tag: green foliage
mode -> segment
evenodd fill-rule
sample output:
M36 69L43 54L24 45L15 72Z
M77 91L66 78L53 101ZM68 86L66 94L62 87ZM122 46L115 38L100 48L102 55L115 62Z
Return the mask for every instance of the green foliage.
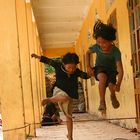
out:
M51 66L47 64L45 64L45 75L51 74L55 72L55 69ZM53 60L61 61L61 58L53 58Z
M53 67L48 65L49 64L45 64L45 75L47 75L55 72L55 69Z

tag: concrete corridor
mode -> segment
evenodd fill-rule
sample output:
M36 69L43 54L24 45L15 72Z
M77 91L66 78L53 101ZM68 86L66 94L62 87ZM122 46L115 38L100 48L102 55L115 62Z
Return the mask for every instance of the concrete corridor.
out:
M140 135L136 133L131 132L131 131L116 125L108 122L106 121L89 121L95 119L93 116L86 113L82 113L78 114L77 113L73 115L74 117L74 140L140 140ZM37 129L37 137L35 138L30 138L27 140L67 140L66 136L67 132L65 123L61 125L51 126L47 126L40 128ZM64 122L65 120L65 119L63 115L61 115L63 120ZM81 120L90 120L88 121L79 121Z

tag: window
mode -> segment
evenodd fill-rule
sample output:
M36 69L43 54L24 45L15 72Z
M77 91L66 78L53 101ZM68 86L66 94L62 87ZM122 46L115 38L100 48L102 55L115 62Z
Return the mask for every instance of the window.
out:
M132 62L134 77L136 77L140 75L140 1L138 0L128 0L128 7L129 15L130 27L131 43L132 58Z

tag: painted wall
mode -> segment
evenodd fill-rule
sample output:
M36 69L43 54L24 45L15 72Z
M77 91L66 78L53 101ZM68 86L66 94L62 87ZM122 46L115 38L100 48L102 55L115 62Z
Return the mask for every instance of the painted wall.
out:
M30 135L35 136L35 128L40 126L34 123L39 123L41 119L42 108L40 102L43 97L45 97L45 88L44 69L43 65L36 60L31 58L31 54L35 52L36 53L41 54L41 52L39 40L36 25L34 20L30 3L25 3L25 0L6 0L8 1L0 0L0 13L1 11L0 18L1 19L0 26L0 49L1 53L0 58L0 66L1 64L0 70L1 76L0 85L0 110L2 114L3 125L4 133L4 140L25 140L27 135L29 134L29 127L25 127L28 123L31 124ZM20 129L16 129L16 128L24 127Z
M43 52L44 55L51 58L54 58L57 57L55 58L60 57L62 56L68 52L75 52L75 50L73 46L72 47L58 48L48 48L44 51Z
M110 99L110 94L108 90L107 91L106 95L107 109L107 117L110 118L131 117L135 117L136 115L135 102L134 93L134 89L132 67L130 64L131 56L131 48L129 28L129 23L127 7L127 0L114 0L113 5L107 10L105 9L106 5L105 5L106 0L100 0L96 1L93 1L93 5L92 5L88 15L84 23L78 40L77 41L75 50L80 56L83 67L83 71L84 69L84 55L91 43L96 43L94 42L96 41L91 38L89 33L91 33L91 37L92 35L92 29L96 18L100 18L105 24L113 10L116 9L117 18L118 32L119 43L119 47L122 53L122 58L124 69L124 76L121 88L121 92L117 93L117 97L119 100L121 105L119 109L116 110L112 107ZM91 84L90 80L88 80L87 85L88 93L88 97L87 99L89 103L89 112L100 116L101 115L98 111L99 101L98 82L96 80L95 85L91 86ZM120 124L120 125L129 128L137 127L136 126L135 120L123 120L121 121L115 121L115 123ZM95 58L95 56L92 57Z

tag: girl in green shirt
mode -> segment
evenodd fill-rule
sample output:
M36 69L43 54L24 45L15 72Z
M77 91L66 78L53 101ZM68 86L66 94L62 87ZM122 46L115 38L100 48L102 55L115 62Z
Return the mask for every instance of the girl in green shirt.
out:
M115 93L116 91L119 92L123 76L123 69L121 57L121 53L119 49L115 46L113 42L116 38L116 34L115 36L116 31L111 25L105 24L99 20L95 23L93 31L93 36L96 40L96 44L92 45L86 53L87 69L87 71L90 75L95 77L95 79L99 81L99 86L100 102L98 110L102 112L102 111L106 111L106 107L105 96L106 88L108 87L110 91L111 95L110 95L112 103L112 106L116 109L120 106L119 102L116 97ZM96 57L95 66L93 67L91 67L90 62L90 56L92 53L96 53ZM116 78L117 76L117 80Z

